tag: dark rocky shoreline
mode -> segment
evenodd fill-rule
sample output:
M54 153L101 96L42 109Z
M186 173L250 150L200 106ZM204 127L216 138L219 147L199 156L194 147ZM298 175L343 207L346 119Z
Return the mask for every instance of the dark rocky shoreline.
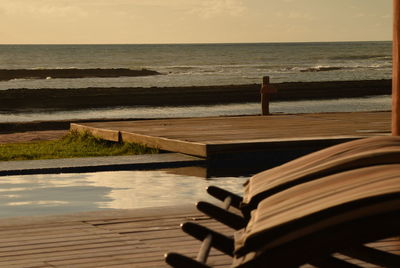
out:
M69 89L12 89L0 91L0 110L5 111L63 110L109 107L126 106L172 106L195 105L206 105L235 103L256 102L260 101L260 84L251 84L247 85L207 86L178 87L124 88L91 88ZM272 95L271 99L277 101L312 100L361 97L391 94L391 80L364 80L362 81L307 82L289 82L273 84L278 88L278 93Z
M161 73L154 71L145 69L139 70L135 70L123 68L117 68L105 69L101 68L85 69L67 68L69 69L0 69L0 81L10 80L15 79L37 79L60 78L77 78L100 77L134 77L139 76L160 75Z

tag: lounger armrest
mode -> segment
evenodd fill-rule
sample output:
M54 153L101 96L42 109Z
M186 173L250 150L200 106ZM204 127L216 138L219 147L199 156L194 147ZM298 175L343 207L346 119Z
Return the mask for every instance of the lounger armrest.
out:
M224 253L230 256L233 256L234 244L233 238L227 236L223 234L219 233L201 225L191 222L186 222L181 225L182 230L186 233L199 240L202 241L209 235L212 235L212 241L211 246Z
M168 253L164 255L165 259L165 262L171 266L175 268L189 268L187 267L194 268L211 268L211 267L205 264L203 264L193 259L183 255L176 253Z
M242 197L238 195L216 186L209 186L208 188L207 186L207 191L210 195L223 202L224 202L227 197L229 196L231 199L231 206L236 208L239 209L243 199Z
M197 209L207 215L236 230L238 230L243 228L247 225L247 221L242 217L241 216L224 209L210 203L202 201L201 201L196 204Z

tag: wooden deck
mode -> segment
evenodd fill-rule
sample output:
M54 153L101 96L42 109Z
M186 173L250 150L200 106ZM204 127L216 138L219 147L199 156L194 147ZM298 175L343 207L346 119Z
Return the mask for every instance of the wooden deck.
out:
M180 231L179 223L187 221L194 221L229 235L233 231L206 217L190 208L183 208L169 208L149 209L84 213L72 215L37 217L24 217L17 219L0 219L0 267L11 268L51 268L72 267L76 268L101 267L126 268L131 267L170 267L164 263L163 255L167 252L178 252L192 257L196 256L201 243ZM212 249L208 263L215 267L230 267L231 259ZM399 238L395 238L373 244L372 246L400 254L400 242ZM356 261L362 267L376 267L369 265L364 265ZM347 256L337 256L344 259L349 260Z
M284 148L320 146L324 144L330 145L352 139L380 135L389 135L391 126L391 112L354 112L352 113L331 113L286 115L219 117L177 119L130 121L87 123L71 124L71 129L82 131L88 131L107 140L132 142L139 143L164 150L204 157L208 157L219 154L255 151L265 151Z
M89 267L113 267L117 268L134 267L170 267L164 263L164 254L169 251L181 252L195 258L201 243L188 236L180 230L179 223L191 220L229 234L228 228L206 217L193 209L156 210L152 209L112 212L89 213L70 216L55 216L32 218L25 217L18 220L0 219L0 267L14 268L31 267L39 268L70 267L78 268ZM230 267L231 259L213 249L210 262L217 267Z

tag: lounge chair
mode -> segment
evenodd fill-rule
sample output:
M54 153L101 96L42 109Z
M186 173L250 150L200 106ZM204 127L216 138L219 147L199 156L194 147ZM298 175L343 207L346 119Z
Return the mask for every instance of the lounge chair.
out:
M279 192L305 182L310 181L326 176L348 170L376 165L387 164L400 163L400 137L387 136L383 136L352 141L338 145L310 154L287 163L255 175L245 184L245 193L243 198L239 196L214 186L210 186L207 190L209 194L226 203L223 208L219 207L207 202L199 202L196 207L204 213L237 230L246 226L249 219L251 211L255 209L260 201ZM227 211L231 206L241 211L238 213L234 213Z
M190 223L183 224L183 229L203 241L203 250L197 261L176 253L170 253L166 255L166 262L174 267L211 267L206 265L207 247L212 246L233 257L233 267L298 267L305 264L310 264L317 267L362 267L360 263L364 262L382 267L400 267L400 258L399 253L386 252L384 248L372 248L369 243L380 240L400 236L400 164L390 164L367 167L341 172L312 181L306 182L280 192L261 201L256 208L252 211L250 221L245 228L235 233L234 239L217 233L204 227Z

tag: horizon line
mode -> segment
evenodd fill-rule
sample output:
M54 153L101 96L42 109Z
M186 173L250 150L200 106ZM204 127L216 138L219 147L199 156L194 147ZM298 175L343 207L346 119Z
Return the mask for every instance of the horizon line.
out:
M360 43L365 42L363 43L372 42L392 42L392 40L359 40L357 41L292 41L272 42L268 42L262 41L264 42L200 42L166 43L1 43L0 45L211 45L215 45L222 44L220 45L241 44L290 44L313 43Z

